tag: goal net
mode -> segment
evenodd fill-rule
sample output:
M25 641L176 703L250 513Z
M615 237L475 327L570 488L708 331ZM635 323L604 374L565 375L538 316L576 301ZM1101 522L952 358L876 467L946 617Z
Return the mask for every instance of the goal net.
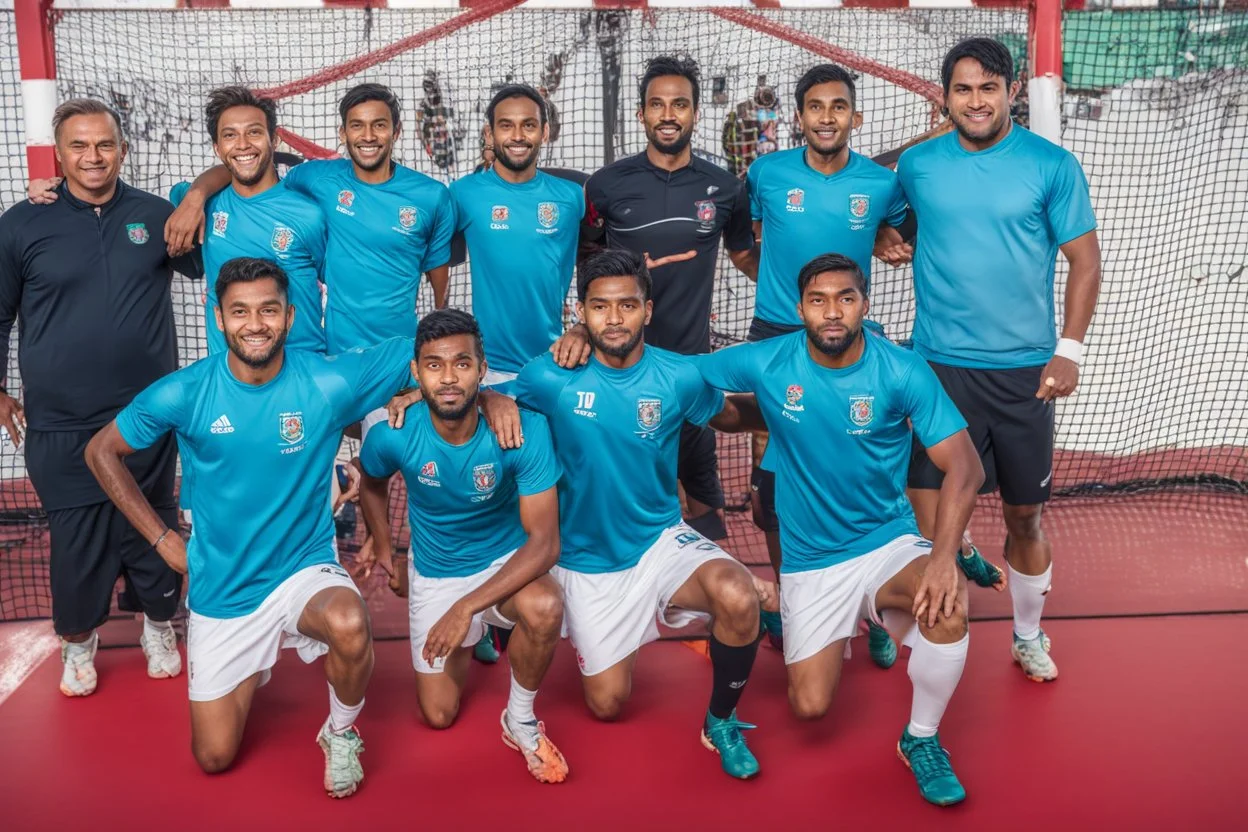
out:
M350 86L371 79L394 87L405 107L398 160L445 182L470 173L480 160L482 114L493 91L510 80L531 83L548 95L555 121L540 164L588 172L645 147L645 136L635 116L642 63L654 55L684 51L701 64L703 101L693 144L698 153L729 169L742 171L760 149L796 147L794 85L801 72L818 62L835 61L856 72L864 124L852 140L856 151L885 159L941 120L939 70L944 51L966 35L992 35L1009 46L1021 71L1028 66L1028 14L1024 7L924 9L539 9L497 0L467 9L57 9L53 26L59 95L100 97L119 109L132 148L122 176L138 188L161 194L215 163L203 118L205 94L218 85L243 83L278 98L283 151L313 158L337 152L337 101ZM1248 22L1242 12L1158 11L1067 13L1064 19L1065 81L1061 142L1080 158L1090 179L1105 258L1104 284L1077 396L1060 404L1054 483L1059 496L1196 487L1243 494L1248 487L1248 421L1242 401L1248 386L1248 165ZM20 457L6 442L2 449L0 619L48 615L46 529ZM6 206L23 197L22 133L12 12L0 11L0 139L7 144L1 186ZM720 439L731 551L748 563L766 563L766 551L749 521L749 449L743 438ZM723 258L711 313L716 347L743 340L753 313L754 287ZM908 338L914 313L911 274L876 263L872 313L895 339ZM174 287L183 364L206 355L200 285L179 277ZM452 272L451 305L472 309L466 270ZM400 492L391 503L397 529L405 526ZM19 385L15 349L8 370L9 390ZM1029 106L1023 94L1013 115L1026 126ZM422 312L432 307L427 285L419 299ZM361 534L344 524L344 542Z

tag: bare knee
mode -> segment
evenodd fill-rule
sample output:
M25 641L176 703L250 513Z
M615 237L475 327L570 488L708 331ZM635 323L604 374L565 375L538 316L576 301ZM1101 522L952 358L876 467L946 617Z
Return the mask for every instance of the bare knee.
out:
M716 577L708 592L716 623L746 640L750 639L758 634L759 598L750 576L741 567L724 571Z
M421 706L422 716L429 727L438 730L443 730L451 727L457 718L458 710L458 702L447 704L441 703L425 705L422 701Z
M331 649L344 658L363 659L368 653L371 643L371 637L368 616L361 600L352 598L330 605L325 612L325 625Z
M817 691L790 685L789 692L789 698L792 711L799 720L808 721L818 720L825 716L830 709L834 691Z
M588 708L595 718L601 721L617 721L622 714L624 706L629 697L629 690L610 690L594 691L586 690L585 697Z
M231 766L237 754L237 747L230 747L219 743L201 742L193 742L193 754L202 771L208 774L215 774L223 772Z
M1003 513L1009 539L1021 543L1037 542L1043 539L1041 519L1043 506L1038 504L1025 506L1006 506Z
M563 600L557 588L542 584L530 585L530 591L516 598L517 608L521 621L527 629L534 633L549 636L557 636L562 626L564 611Z

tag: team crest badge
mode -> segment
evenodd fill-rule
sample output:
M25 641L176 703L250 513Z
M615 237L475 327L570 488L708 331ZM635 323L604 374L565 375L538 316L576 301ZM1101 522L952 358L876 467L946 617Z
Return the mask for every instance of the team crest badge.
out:
M541 202L537 208L537 215L539 223L546 228L552 228L558 221L559 217L558 206L552 202Z
M805 408L801 403L804 394L804 390L800 385L792 384L787 387L785 397L785 410L801 411Z
M497 205L492 207L492 213L491 218L493 222L506 222L509 218L509 210L507 206L501 206Z
M421 476L428 477L438 477L438 468L435 461L429 461L423 465L420 472Z
M660 424L662 417L662 402L658 399L637 399L637 420L640 427L644 430L653 430Z
M873 396L851 396L850 401L850 417L852 422L860 427L870 424L873 419Z
M140 245L145 244L149 238L149 234L144 223L133 223L127 225L128 237L133 244Z
M343 189L339 193L337 199L339 205L345 208L350 208L353 204L355 196L352 190Z
M213 218L212 231L215 236L224 237L227 231L229 216L228 212L220 211L213 213Z
M418 215L417 208L409 206L405 206L399 208L399 223L404 228L411 228L416 224Z
M301 412L279 414L279 434L282 440L290 444L294 444L301 441L304 437L304 424Z
M849 199L849 209L851 217L856 220L862 220L869 214L870 206L870 199L868 195L862 194L852 194Z
M278 253L285 253L289 248L294 239L294 233L289 227L279 225L275 226L271 241L271 246L274 251Z
M696 201L695 206L698 220L705 223L713 221L716 216L716 206L714 200L704 200L702 201Z
M473 480L476 491L483 493L491 492L494 488L496 483L496 476L494 462L473 467Z
M787 205L794 207L802 207L804 202L804 190L800 188L794 188L787 191L786 198Z

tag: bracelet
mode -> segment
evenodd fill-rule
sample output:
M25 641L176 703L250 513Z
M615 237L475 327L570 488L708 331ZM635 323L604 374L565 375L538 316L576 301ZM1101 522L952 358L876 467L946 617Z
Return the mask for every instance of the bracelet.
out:
M1077 365L1081 365L1083 354L1083 345L1081 342L1067 338L1060 338L1055 349L1054 355L1063 357L1069 359Z
M158 548L165 538L167 536L171 533L172 529L167 528L157 539L152 545L153 550L158 549Z

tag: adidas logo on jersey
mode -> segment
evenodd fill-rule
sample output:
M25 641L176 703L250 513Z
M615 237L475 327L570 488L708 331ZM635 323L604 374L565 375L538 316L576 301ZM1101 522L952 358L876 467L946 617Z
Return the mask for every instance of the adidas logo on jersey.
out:
M211 424L210 431L213 434L224 434L233 433L235 429L229 420L227 416L223 414Z

